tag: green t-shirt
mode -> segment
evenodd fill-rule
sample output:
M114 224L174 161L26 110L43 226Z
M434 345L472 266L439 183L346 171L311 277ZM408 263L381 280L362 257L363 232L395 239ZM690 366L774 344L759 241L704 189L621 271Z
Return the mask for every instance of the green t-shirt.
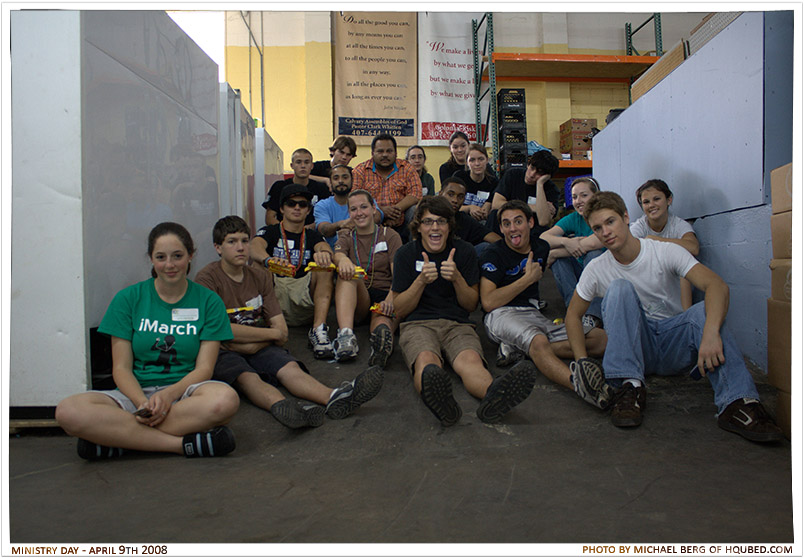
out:
M98 332L131 341L133 357L133 372L142 387L169 385L177 382L194 369L201 341L210 340L225 341L234 338L224 304L217 294L191 281L183 298L175 304L168 304L161 299L156 292L153 278L123 289L115 296L101 322Z

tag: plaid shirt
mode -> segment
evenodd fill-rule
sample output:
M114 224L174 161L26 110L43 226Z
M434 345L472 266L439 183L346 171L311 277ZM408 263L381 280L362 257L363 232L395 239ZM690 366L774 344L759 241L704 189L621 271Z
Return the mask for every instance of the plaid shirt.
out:
M388 206L396 204L409 194L417 198L422 198L422 185L418 174L408 162L400 159L396 159L395 169L385 180L376 172L373 159L369 159L355 168L353 172L353 189L365 189L371 194L379 206Z

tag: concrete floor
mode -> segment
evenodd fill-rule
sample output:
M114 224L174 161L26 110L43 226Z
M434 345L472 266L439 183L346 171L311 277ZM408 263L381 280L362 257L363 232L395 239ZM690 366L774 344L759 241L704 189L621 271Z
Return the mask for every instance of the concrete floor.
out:
M578 399L574 394L539 377L533 395L496 426L484 425L473 414L478 403L456 382L456 396L465 413L457 426L443 429L418 398L400 354L395 351L386 370L386 379L380 394L344 421L326 421L321 428L292 432L245 400L230 425L237 437L237 450L223 459L191 460L175 456L133 455L114 461L89 463L77 457L74 439L55 431L26 431L9 442L10 543L56 542L271 543L586 543L679 542L768 543L793 541L790 444L756 445L716 427L710 385L685 378L650 378L646 416L642 426L633 430L616 429L604 414ZM342 364L315 361L306 346L305 329L292 329L290 347L320 380L332 386L353 377L365 366L369 350L363 350L355 362ZM549 317L561 316L563 307L549 273L541 286ZM759 391L771 413L775 405L775 389L759 380ZM495 347L480 333L493 374ZM362 348L368 349L366 326L357 331Z

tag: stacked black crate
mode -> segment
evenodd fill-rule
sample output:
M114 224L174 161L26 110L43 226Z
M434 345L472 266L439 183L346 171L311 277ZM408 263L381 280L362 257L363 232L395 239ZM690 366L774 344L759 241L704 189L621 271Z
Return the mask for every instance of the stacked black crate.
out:
M523 168L527 166L527 135L525 109L525 89L501 89L497 95L498 121L499 128L498 141L500 148L500 168L501 174L510 168Z

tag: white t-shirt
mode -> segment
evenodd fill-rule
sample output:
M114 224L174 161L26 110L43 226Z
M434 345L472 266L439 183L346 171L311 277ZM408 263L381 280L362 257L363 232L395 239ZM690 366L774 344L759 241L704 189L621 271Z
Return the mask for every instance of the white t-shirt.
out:
M625 279L633 284L644 310L649 317L659 319L675 316L683 311L680 296L680 283L679 278L685 276L698 261L684 248L676 244L640 238L640 251L636 259L628 265L618 263L610 250L590 261L584 269L576 287L577 294L585 301L591 301L597 297L603 297L612 281L620 278Z
M680 239L686 234L690 232L694 233L693 227L686 221L672 214L668 214L668 220L663 230L659 232L657 232L650 228L647 219L644 215L630 225L630 230L633 235L638 238L645 238L649 235L659 236L663 238Z

